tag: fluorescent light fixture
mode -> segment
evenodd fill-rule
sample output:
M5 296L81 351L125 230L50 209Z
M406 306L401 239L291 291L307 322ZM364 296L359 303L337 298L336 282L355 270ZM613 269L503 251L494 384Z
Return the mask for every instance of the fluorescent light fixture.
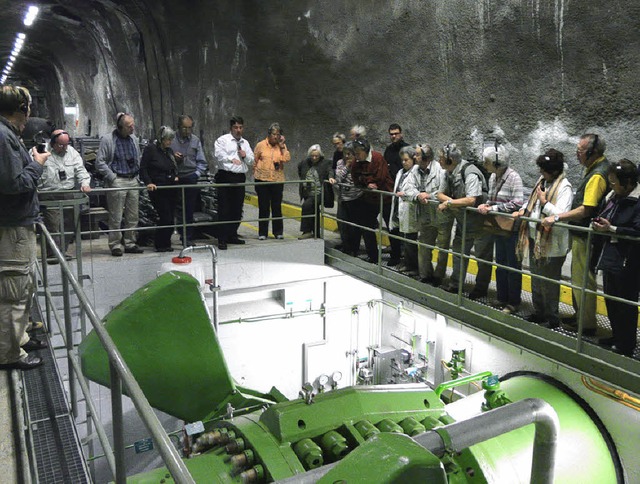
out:
M14 66L13 65L13 60L12 62L11 60L7 62L7 66L10 67Z
M10 55L9 59L12 61L15 61L16 60L16 56L14 55Z
M25 26L31 26L35 20L38 14L39 10L39 8L35 6L30 6L27 11L24 18L23 22Z
M17 36L18 39L24 40L26 38L26 34L22 33L18 33Z

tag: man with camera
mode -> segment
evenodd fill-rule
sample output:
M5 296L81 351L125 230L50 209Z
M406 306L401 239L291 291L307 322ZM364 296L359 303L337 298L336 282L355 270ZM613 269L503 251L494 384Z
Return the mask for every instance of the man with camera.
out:
M12 369L29 370L42 364L42 359L25 351L46 347L47 343L29 339L27 332L32 295L34 290L33 274L37 251L35 225L39 218L39 203L36 187L49 153L38 153L34 147L30 156L20 138L30 114L31 97L28 90L20 86L5 85L0 88L0 208L0 293L0 369Z
M215 143L215 156L218 168L214 182L222 184L245 183L249 166L253 164L254 154L247 140L242 137L244 126L243 118L239 116L234 116L229 120L230 133L220 136ZM246 242L239 238L237 232L241 221L244 202L245 186L226 186L217 188L218 198L218 220L228 222L224 224L218 225L218 249L227 250L227 244L242 244Z
M90 183L91 178L85 167L80 154L70 145L70 138L68 133L60 128L52 132L47 151L51 154L44 166L44 170L38 184L39 197L40 201L55 200L63 200L69 198L73 198L72 194L50 193L66 190L72 190L78 187L84 194L91 191ZM42 206L42 212L45 225L49 231L53 233L60 232L60 216L63 215L64 231L69 232L73 230L77 222L73 217L73 208L68 208L61 210L54 206ZM57 243L64 254L72 237L59 235ZM47 258L53 256L48 246ZM49 263L56 263L58 259L51 259Z
M138 176L141 156L138 139L134 134L135 124L131 114L119 113L116 118L116 128L112 133L101 138L96 160L96 170L104 179L106 188L117 188L125 190L110 191L106 194L109 214L109 247L113 256L120 257L124 252L138 254L144 252L136 243L134 228L138 225L139 187ZM124 232L120 231L124 212Z

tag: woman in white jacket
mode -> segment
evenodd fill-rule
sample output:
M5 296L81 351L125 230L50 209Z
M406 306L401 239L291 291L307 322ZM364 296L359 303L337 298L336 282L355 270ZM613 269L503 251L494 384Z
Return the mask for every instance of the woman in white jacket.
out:
M405 146L400 151L403 169L397 172L393 190L396 196L392 199L390 221L390 233L393 235L400 235L407 239L415 241L418 236L418 205L406 193L407 186L411 173L418 168L416 164L417 153L414 147L410 146ZM412 276L418 275L418 254L417 245L403 240L402 247L403 251L404 263L399 266L398 270Z
M559 282L551 282L532 277L532 294L534 313L526 319L549 328L557 328L560 322L558 310L561 273L569 248L569 229L558 227L544 227L538 222L522 223L516 250L521 260L528 248L530 268L532 275L539 275ZM552 148L536 159L541 175L534 187L526 207L513 215L527 215L536 219L557 215L570 210L573 197L572 185L564 175L564 154Z

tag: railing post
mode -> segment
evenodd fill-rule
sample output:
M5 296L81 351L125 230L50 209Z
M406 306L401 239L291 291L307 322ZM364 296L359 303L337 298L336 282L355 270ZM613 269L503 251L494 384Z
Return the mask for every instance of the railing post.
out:
M116 471L115 482L118 484L126 484L125 453L123 423L122 390L122 383L113 362L110 361L111 405L112 411L113 445Z
M467 231L467 216L468 210L465 206L463 209L463 219L462 228L461 245L459 257L460 257L460 261L459 276L457 292L459 301L459 304L462 304L462 299L463 289L466 278L466 273L467 271L464 263L465 261L465 251ZM456 227L456 231L459 229Z
M380 192L378 192L379 198L379 217L378 238L378 242L377 246L378 250L377 265L381 267L382 261L382 228L384 221L384 213L383 215L384 207L384 203L383 194ZM391 245L391 239L390 242Z
M181 228L182 232L182 236L183 248L187 246L188 239L187 235L186 206L185 189L183 185L181 188L181 204L182 222L182 226Z
M45 234L41 232L40 237L41 261L42 261L43 287L45 291L48 286L48 267L46 259L47 240ZM51 306L49 298L45 297L45 303L46 325L47 331L50 335L52 331L51 320Z
M67 357L69 396L71 404L71 411L74 417L78 417L77 408L77 399L75 381L75 372L70 360L70 355L74 347L73 326L72 321L70 299L70 290L68 278L64 271L61 271L63 296L65 332Z

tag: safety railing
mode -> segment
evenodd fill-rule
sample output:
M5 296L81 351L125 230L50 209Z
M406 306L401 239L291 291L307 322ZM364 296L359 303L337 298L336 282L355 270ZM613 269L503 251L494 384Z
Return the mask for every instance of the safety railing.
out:
M143 422L155 441L162 459L176 482L185 483L195 482L152 409L138 384L109 334L103 326L96 312L78 280L72 272L64 256L56 244L52 236L43 224L39 224L39 228L54 256L60 264L64 305L64 315L62 319L54 305L47 303L53 314L63 339L68 364L69 384L69 396L72 414L77 415L77 395L76 382L79 386L89 409L88 414L95 427L98 438L103 448L107 462L116 482L120 484L126 482L124 427L122 398L124 385ZM87 383L84 379L73 343L74 331L72 321L70 300L72 288L83 312L87 315L92 327L108 356L110 369L113 445L110 444L103 425L97 418L98 413ZM48 284L44 283L46 298L50 302L51 296Z
M243 218L239 220L215 220L200 222L187 223L186 218L185 190L199 190L209 188L255 187L254 182L225 184L215 183L199 183L195 185L181 185L159 186L155 189L159 192L170 190L179 190L181 195L181 203L177 210L180 215L181 221L168 225L139 226L133 229L113 229L101 228L99 232L105 234L130 230L140 233L151 231L161 228L173 228L180 232L184 247L187 243L187 227L195 228L214 227L234 222L257 223L266 221L310 218L314 218L314 226L318 225L320 214L319 210L309 215L297 215L293 217L281 216L283 217ZM63 191L53 191L45 192L51 197L60 196L59 200L45 202L42 204L60 209L69 207L69 199L62 198L72 193L83 199L81 203L86 203L88 198L76 190L67 190ZM50 233L57 238L63 233L67 236L75 236L76 242L80 240L81 236L94 234L94 230L70 230L65 226L61 216L60 230ZM136 188L95 188L91 191L91 195L105 195L111 192L135 191L142 192L148 191L144 185ZM261 182L261 185L292 185L309 184L307 180L291 180L280 182ZM322 193L314 193L315 205L323 203L324 198ZM78 257L81 252L80 243L75 246ZM322 234L313 234L317 238ZM76 200L70 203L78 203Z
M619 235L610 233L596 232L591 227L582 227L559 222L554 224L554 228L569 230L572 234L580 234L586 241L587 248L585 269L582 275L581 285L575 284L570 278L566 280L556 280L537 274L498 263L493 260L480 259L473 254L466 254L466 248L469 243L467 218L470 213L478 212L477 208L469 207L458 209L458 213L462 212L462 241L460 251L456 251L452 248L446 249L390 233L383 228L382 216L385 198L395 197L394 193L370 189L362 189L366 192L378 194L379 199L378 210L378 227L374 229L364 226L323 211L322 216L348 226L375 233L378 241L382 241L384 236L390 239L395 239L405 243L428 249L443 251L454 257L461 257L461 261L472 260L479 264L489 264L494 267L558 285L558 290L563 286L571 289L572 294L580 294L576 312L577 334L575 351L581 352L583 347L584 326L586 299L589 294L609 300L639 307L638 301L633 301L607 294L602 291L589 289L587 285L590 269L589 261L591 260L593 246L592 242L595 235L636 241L640 246L640 238ZM465 263L461 263L458 276L459 283L457 292L458 304L462 305L464 300L463 287L467 272ZM513 218L514 215L492 211L483 217L504 217ZM383 263L382 254L382 243L378 243L378 257L376 263L380 271ZM519 217L523 224L533 223L538 224L541 220L528 217ZM428 200L430 204L440 204L438 200ZM486 235L481 228L477 236ZM337 183L336 187L349 186Z

